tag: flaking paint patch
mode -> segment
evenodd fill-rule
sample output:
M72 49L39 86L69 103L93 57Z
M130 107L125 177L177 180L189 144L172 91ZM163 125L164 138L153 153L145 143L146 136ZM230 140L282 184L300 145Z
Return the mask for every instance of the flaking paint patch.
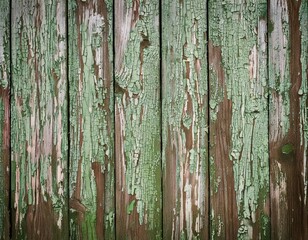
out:
M66 236L67 232L66 199L67 182L60 176L66 173L67 141L66 135L67 131L66 89L66 44L65 35L66 31L65 22L65 2L60 0L52 3L22 0L12 3L12 67L13 91L11 108L12 136L12 178L14 209L14 216L13 237L32 238L36 237L47 238L59 236ZM39 218L50 215L49 224L47 221L44 230ZM35 211L38 207L41 211Z
M269 88L275 92L278 96L273 98L270 96L274 104L270 104L270 112L275 112L275 118L271 118L270 126L279 126L279 131L273 131L276 135L270 134L270 141L282 138L288 131L290 127L288 121L290 113L290 99L288 95L290 88L290 68L289 63L290 43L288 42L289 36L289 31L288 22L289 22L287 1L270 1L271 17L270 21L274 23L270 36L272 40L269 44L269 55L271 64L269 64Z
M228 159L223 161L232 161L233 165L234 182L236 195L239 226L237 230L237 236L231 236L223 231L221 236L236 237L240 239L251 239L262 234L259 228L269 228L269 225L261 227L262 223L256 220L260 213L268 214L266 202L269 189L268 162L268 135L267 128L263 125L268 122L267 89L266 21L263 19L266 15L266 1L252 1L247 3L226 1L218 4L214 1L210 1L209 11L210 39L215 47L221 47L221 65L224 72L227 97L232 103L231 138L231 146ZM215 79L222 73L210 67L210 72L212 91L210 100L211 114L211 120L220 121L217 117L218 105L222 96L215 87ZM219 229L216 223L213 230L218 236ZM215 213L214 222L218 222L219 213ZM220 181L214 178L215 186Z
M208 199L207 190L207 168L208 164L207 155L208 148L207 143L207 128L208 124L207 113L207 46L206 31L207 27L206 16L206 3L199 1L166 1L162 3L162 94L162 133L163 147L162 151L164 195L164 228L163 239L208 239L207 228L208 223L207 216L207 203Z
M272 232L272 237L277 238L307 238L308 234L307 227L307 126L307 35L307 12L308 10L307 1L279 1L271 0L270 19L274 23L273 30L269 38L269 44L272 49L269 53L270 57L269 67L270 81L271 86L276 86L276 88L271 88L270 103L270 113L271 123L270 128L271 134L270 138L271 154L271 189L273 193L271 198ZM284 65L284 75L280 75L276 76L278 71ZM285 105L289 113L285 116L281 110ZM278 121L281 125L277 125Z
M113 95L112 72L112 26L113 22L112 9L113 5L112 1L81 1L69 0L69 35L70 45L69 60L70 70L69 74L70 92L70 134L71 138L70 179L70 208L72 215L70 223L71 235L77 238L114 239L114 224L112 215L114 211L113 201L114 197L113 154Z
M116 157L118 163L117 170L117 206L119 205L117 216L122 219L117 228L117 238L134 238L136 230L144 238L159 239L161 235L161 193L160 118L159 93L160 89L159 72L159 27L158 23L159 9L159 1L118 1L115 9L117 16L115 20L115 45L116 53L115 60L115 87L116 95L115 99L116 111L116 147L119 153ZM135 199L134 211L128 215L126 209L129 203ZM124 203L125 207L121 208Z

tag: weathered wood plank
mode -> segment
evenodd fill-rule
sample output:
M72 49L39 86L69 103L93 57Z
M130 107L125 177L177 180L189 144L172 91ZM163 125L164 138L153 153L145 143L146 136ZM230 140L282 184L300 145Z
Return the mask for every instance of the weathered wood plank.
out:
M0 6L1 4L0 13L0 82L0 154L0 239L9 239L10 231L9 197L10 193L10 118L10 70L10 0L0 0Z
M163 239L208 239L208 168L208 124L207 63L207 35L206 2L202 0L188 1L163 1L162 8L162 105L163 162Z
M209 0L209 47L210 91L210 153L211 175L211 234L214 239L268 239L270 230L269 221L269 170L268 137L267 62L267 45L266 41L267 27L267 4L265 0L251 1L247 2L241 1L235 2L230 0L224 1Z
M13 220L12 225L13 239L64 239L68 237L67 200L67 118L66 32L66 4L65 0L47 1L16 0L12 2L12 103L11 107L12 127L11 142L12 150L11 154L12 160L12 186L11 190L12 194Z
M308 180L307 173L308 113L307 115L308 85L307 81L308 75L308 0L299 1L287 0L271 0L269 12L270 13L269 34L269 68L270 90L270 139L271 193L272 239L308 239L308 209L307 190Z
M70 180L69 184L70 190L70 235L72 239L114 239L114 163L113 159L114 133L113 119L114 114L112 64L113 57L112 50L113 0L91 0L85 1L69 0L69 22L68 26L69 48L69 56L68 60L69 68L70 124Z
M161 239L162 229L161 171L160 98L159 25L159 0L150 1L138 0L131 1L117 0L115 4L115 99L115 131L116 143L115 147L116 159L116 239Z

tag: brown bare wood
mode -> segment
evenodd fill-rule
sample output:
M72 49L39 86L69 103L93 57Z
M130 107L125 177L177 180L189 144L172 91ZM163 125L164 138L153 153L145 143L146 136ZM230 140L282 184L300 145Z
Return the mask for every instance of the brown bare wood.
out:
M10 231L10 187L10 118L10 63L11 59L10 52L10 44L11 46L10 37L10 1L6 0L0 0L0 6L1 4L0 13L0 239L9 239Z
M162 152L163 160L163 239L209 239L208 206L209 197L208 186L208 107L207 34L207 17L206 13L207 5L206 1L200 0L177 1L167 0L162 2L162 111L162 124L163 146Z
M285 0L279 1L275 0L271 0L269 12L270 23L269 42L269 66L270 88L270 137L269 141L270 145L271 187L271 213L272 239L308 239L308 231L307 176L307 143L308 139L307 132L307 87L308 67L307 63L308 49L307 37L308 35L308 4L306 0L301 1Z
M268 140L267 65L267 45L266 41L267 21L267 3L263 0L246 2L242 1L218 1L210 0L208 12L209 16L209 54L210 98L209 102L210 112L210 188L211 198L210 203L211 225L210 234L213 239L266 239L270 238L269 211L269 173Z
M115 111L115 118L116 186L116 239L161 239L162 229L162 219L161 172L161 145L160 90L159 38L159 0L143 1L135 0L131 1L119 0L115 2Z

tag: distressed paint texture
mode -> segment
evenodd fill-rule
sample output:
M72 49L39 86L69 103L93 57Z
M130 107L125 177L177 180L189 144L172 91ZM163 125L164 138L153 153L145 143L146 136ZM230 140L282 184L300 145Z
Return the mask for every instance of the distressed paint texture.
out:
M68 64L69 68L70 124L70 180L69 184L70 190L70 198L69 202L70 210L70 236L74 239L114 239L114 187L113 134L113 115L114 111L113 100L112 62L113 58L112 51L112 30L113 18L112 14L113 2L109 0L91 0L87 1L69 0L69 17L68 34L69 40L69 53Z
M16 0L12 2L12 23L12 92L11 118L12 130L11 140L12 174L11 178L12 212L13 216L12 223L13 239L62 239L68 237L67 204L67 183L66 172L68 143L67 138L67 107L66 60L66 4L65 0L47 1Z
M272 239L308 239L308 233L307 170L307 139L308 141L307 104L308 90L307 86L308 70L308 4L307 0L298 1L288 0L271 0L269 12L270 25L269 32L269 59L270 107L270 139L271 191L271 211Z
M9 198L10 188L10 122L9 118L10 112L10 88L9 90L10 77L10 7L9 9L10 3L8 0L0 0L0 6L1 4L0 13L0 84L0 184L0 239L8 239L10 230Z
M308 239L308 105L308 0L211 0L207 1L197 0L67 0L0 0L0 239L162 239Z
M118 0L115 4L115 112L115 132L116 142L115 146L116 158L116 239L135 239L136 235L140 239L161 239L162 224L161 219L162 215L161 188L161 141L160 130L161 126L160 113L160 76L159 47L159 1L136 0L132 1Z
M265 239L269 238L269 174L268 137L267 70L267 45L266 41L267 27L266 19L267 13L267 4L265 0L253 1L235 1L228 0L220 2L209 0L209 45L210 105L210 164L211 178L210 182L211 196L211 238L216 239Z
M208 239L208 135L207 108L208 104L207 87L207 35L206 2L202 0L192 1L170 1L163 1L162 8L162 114L162 121L163 147L162 151L163 161L163 239Z

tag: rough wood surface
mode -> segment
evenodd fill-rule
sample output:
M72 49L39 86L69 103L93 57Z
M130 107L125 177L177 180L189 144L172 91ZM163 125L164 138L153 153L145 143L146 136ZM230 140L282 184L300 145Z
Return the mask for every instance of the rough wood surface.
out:
M196 239L259 239L308 240L308 166L308 0L208 0L164 0L0 0L0 239Z
M270 230L269 207L269 167L268 142L267 65L267 45L266 40L267 28L267 4L264 0L244 2L235 2L230 0L218 2L209 0L209 51L210 97L209 105L210 109L210 126L211 204L211 237L215 239L268 239Z
M163 161L163 239L208 239L208 142L208 127L207 116L208 112L207 79L207 33L206 4L204 0L190 1L170 1L163 1L162 8L162 107Z
M150 1L140 0L131 1L119 0L115 2L115 125L116 183L116 239L135 239L138 235L138 239L161 239L162 218L161 179L161 139L160 100L159 23L159 0Z
M66 4L65 0L47 1L16 0L12 2L11 24L12 30L12 88L11 125L12 167L11 188L13 213L12 230L14 239L62 239L68 237L67 201L67 152L68 148L67 131L67 99L66 50Z
M286 0L271 0L269 12L269 63L270 95L270 138L271 194L271 213L272 239L308 239L308 212L307 187L308 183L307 170L308 116L307 111L308 87L307 83L308 73L308 1L304 0L300 1Z
M0 6L1 4L0 13L0 82L0 239L9 239L10 225L9 203L10 189L10 121L9 116L10 118L10 1L6 0L0 0Z
M70 180L69 184L70 190L70 234L73 239L114 239L114 186L113 119L113 97L112 62L113 58L112 49L113 2L109 0L100 1L96 0L81 1L69 0L69 22L68 26L69 48L68 64L69 68L70 124L70 173Z

